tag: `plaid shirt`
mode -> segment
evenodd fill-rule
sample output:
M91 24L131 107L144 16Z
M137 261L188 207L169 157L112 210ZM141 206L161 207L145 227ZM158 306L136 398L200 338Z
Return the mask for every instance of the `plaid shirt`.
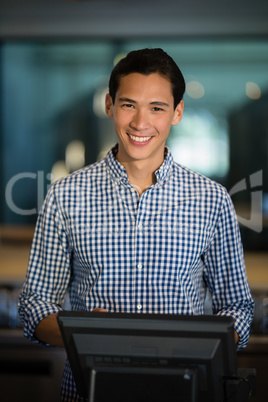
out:
M155 173L157 181L140 198L134 186L129 183L126 169L115 159L116 147L107 154L105 159L82 169L55 183L50 188L38 220L31 251L28 272L19 302L19 310L25 330L25 336L34 341L34 330L38 322L46 316L60 310L68 289L72 310L91 310L97 307L118 312L185 314L203 314L206 288L211 292L213 313L220 315L229 315L234 318L236 330L240 336L239 350L247 345L254 305L247 281L239 229L234 208L226 189L214 182L175 163L168 149L163 164ZM64 380L65 400L80 400L70 396L74 392L70 369L66 367Z

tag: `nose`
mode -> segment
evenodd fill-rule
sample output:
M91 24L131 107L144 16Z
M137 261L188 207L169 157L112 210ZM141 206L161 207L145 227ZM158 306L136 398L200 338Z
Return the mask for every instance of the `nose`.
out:
M135 130L138 131L144 130L148 128L149 126L149 118L146 112L147 111L139 110L136 110L134 114L130 123L130 127Z

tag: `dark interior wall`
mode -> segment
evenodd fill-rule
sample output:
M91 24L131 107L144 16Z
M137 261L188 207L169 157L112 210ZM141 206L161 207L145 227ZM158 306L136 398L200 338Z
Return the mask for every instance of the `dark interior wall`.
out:
M0 173L0 188L3 188L4 185L3 180L3 172L4 168L3 157L3 146L2 127L2 113L0 113ZM0 46L0 77L2 77L2 50ZM4 193L0 191L0 205L4 205L5 200L4 199ZM3 208L0 208L0 222L2 222L3 218ZM2 93L2 81L0 78L0 94ZM2 98L0 95L0 111L2 110Z
M1 0L0 11L0 37L36 36L87 37L124 37L122 38L149 36L157 37L178 36L217 35L268 35L268 2L264 0L240 0L236 1L228 0L224 2L209 0L202 1L192 0L182 2L177 0L167 0L163 1L155 0L137 0L133 2L122 0L80 0L76 1L68 0Z
M268 2L263 0L249 1L232 1L228 0L223 3L215 0L208 0L201 2L194 0L183 2L176 0L166 0L165 2L157 0L138 0L134 3L123 0L90 0L86 1L56 0L0 0L0 40L4 44L6 40L14 39L30 41L32 40L51 41L55 39L79 39L102 40L113 39L113 46L120 48L121 40L150 38L157 39L206 38L252 38L261 37L266 40L268 36ZM76 115L68 116L66 123L70 129L78 118L81 123L81 106L79 102ZM81 135L89 140L83 127L87 127L85 113L82 120ZM67 138L66 126L58 125L58 131ZM97 147L97 140L98 127L94 127L95 138L90 143ZM3 151L3 144L0 143L0 168L4 158ZM81 99L86 108L91 99ZM92 163L91 155L88 155L87 163ZM3 219L0 207L0 223ZM59 148L61 152L64 148L61 143ZM3 206L5 201L3 197L0 202ZM55 133L50 130L51 138ZM110 56L104 51L106 58ZM26 145L28 146L32 143L28 141ZM225 61L223 56L220 62ZM2 50L0 46L0 57ZM87 148L93 150L92 146ZM0 197L4 195L0 192Z

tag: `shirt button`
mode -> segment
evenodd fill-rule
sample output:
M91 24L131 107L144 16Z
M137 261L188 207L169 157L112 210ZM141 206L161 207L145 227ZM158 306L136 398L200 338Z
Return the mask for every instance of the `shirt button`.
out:
M142 309L142 305L140 304L138 305L137 306L138 310L141 310Z
M139 225L138 225L139 230L140 229L144 226L140 223Z
M142 268L142 264L139 263L137 266L140 271Z

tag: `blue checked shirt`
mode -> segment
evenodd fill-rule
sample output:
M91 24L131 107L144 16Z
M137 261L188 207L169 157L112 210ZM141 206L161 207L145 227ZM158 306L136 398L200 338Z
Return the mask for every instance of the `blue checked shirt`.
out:
M114 312L164 313L173 314L204 314L204 303L207 287L211 293L213 314L233 316L235 323L235 328L240 337L239 350L247 345L254 305L247 281L239 229L234 208L227 191L220 185L175 163L167 148L164 163L155 173L157 182L139 197L138 192L128 181L126 170L115 158L116 147L107 154L105 159L74 173L52 185L48 193L37 223L31 251L28 271L19 304L20 315L25 328L25 336L36 342L34 331L39 321L49 314L61 310L65 295L68 289L72 309L86 311L99 307ZM63 400L75 400L75 390L70 371L67 364L63 384Z

